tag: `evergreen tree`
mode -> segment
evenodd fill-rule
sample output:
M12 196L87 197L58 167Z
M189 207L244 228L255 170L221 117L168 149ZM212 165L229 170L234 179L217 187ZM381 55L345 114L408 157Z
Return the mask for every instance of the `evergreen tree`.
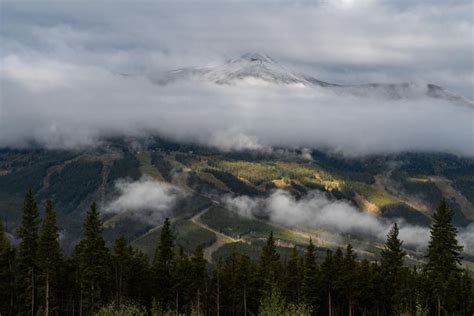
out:
M449 207L446 200L442 200L440 204L433 215L433 221L430 232L431 234L426 257L428 261L425 268L431 285L432 297L436 299L432 304L440 315L442 310L446 310L450 307L445 305L450 295L448 285L451 279L460 278L461 272L460 267L462 246L459 245L457 239L457 231L452 222L454 213Z
M17 233L21 241L17 249L17 266L18 270L17 274L18 294L18 314L23 315L35 315L37 306L37 283L38 273L37 260L38 240L39 218L39 214L36 202L31 188L27 193L24 200L22 211L22 221Z
M234 249L229 257L226 258L222 265L219 266L220 277L219 282L219 300L222 313L225 314L234 311L248 315L257 313L260 302L261 294L261 286L260 268L253 264L249 257L238 252Z
M191 259L191 295L194 296L194 302L193 306L197 311L199 316L203 310L202 306L204 301L205 293L207 286L207 261L204 259L202 246L198 246L195 251Z
M275 286L279 286L280 272L280 267L279 262L280 256L277 252L275 243L273 235L273 231L271 231L265 245L262 248L260 259L260 275L262 280L263 292L267 293Z
M191 268L191 263L188 256L184 252L183 248L180 247L179 255L176 259L174 273L174 281L175 303L175 307L177 314L186 311L182 308L189 304L190 298L191 278L190 274Z
M286 264L285 269L285 282L283 294L288 302L296 304L300 303L301 290L302 286L302 269L300 265L300 258L296 246L292 250L290 257Z
M90 209L87 213L84 225L84 238L76 247L77 258L78 257L80 284L81 291L80 296L80 306L84 314L93 314L107 298L108 294L108 286L110 262L109 253L102 235L103 227L96 204L92 203Z
M14 283L14 253L9 240L6 235L4 229L3 222L0 222L0 291L0 315L13 315L14 311L14 294L15 290Z
M374 304L373 304L375 296L379 294L375 292L375 286L374 277L375 274L369 261L365 259L358 265L356 279L357 280L356 289L357 297L354 299L357 301L360 308L360 312L364 315L367 315L370 311Z
M467 270L465 270L461 278L459 288L459 297L458 304L459 304L458 308L459 312L465 315L474 315L474 283Z
M357 267L356 256L354 252L351 244L348 244L346 248L346 253L343 260L342 271L341 276L343 281L343 285L342 287L344 295L347 301L348 311L349 316L354 315L354 306L355 300L354 300L357 295L356 290L356 271Z
M48 315L52 312L57 310L58 275L61 261L61 252L59 242L59 236L56 221L56 216L52 201L48 200L46 203L45 212L45 218L41 229L38 246L38 263L40 274L40 290L41 294L40 301L44 311L44 315Z
M174 239L172 234L170 220L166 218L161 230L159 242L155 252L153 267L155 287L155 299L160 308L165 309L170 308L174 299L173 288L174 280L173 282L174 256Z
M319 277L318 267L316 261L316 250L311 238L308 245L304 256L303 279L303 289L302 289L306 304L315 312L319 307L319 284L318 275Z
M321 278L320 282L321 296L323 302L322 306L321 311L325 311L324 314L332 315L333 305L333 300L334 300L333 296L334 280L336 276L335 272L336 268L334 264L333 255L331 251L327 250L325 258L321 265Z
M120 236L114 243L113 253L112 257L114 274L114 298L118 308L120 308L121 304L126 300L128 287L129 275L131 267L131 249L127 246L127 241L124 236Z
M152 299L152 283L153 279L148 256L139 250L130 248L131 258L130 266L132 267L130 271L130 275L128 287L129 299L134 302L139 303L146 307L150 307Z
M338 248L334 254L333 259L333 273L332 278L333 288L332 286L333 292L332 290L333 313L337 315L343 313L342 307L346 302L345 288L347 280L344 274L344 255L341 248Z
M401 274L403 266L403 259L406 254L402 247L402 243L399 238L399 229L397 223L395 223L388 234L384 248L381 252L381 259L380 263L384 280L383 288L384 306L385 313L389 315L397 312L397 307L398 303L395 298L400 295L401 287Z

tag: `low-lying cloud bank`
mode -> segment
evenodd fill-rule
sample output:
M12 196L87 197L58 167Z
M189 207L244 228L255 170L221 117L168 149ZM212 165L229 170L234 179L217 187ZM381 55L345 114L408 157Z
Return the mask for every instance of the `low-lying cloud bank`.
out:
M228 195L223 197L222 202L231 210L246 218L267 217L271 222L291 228L323 229L336 234L351 234L367 239L384 242L393 222L362 212L348 202L340 200L331 200L320 191L313 191L297 201L289 192L282 190L275 190L269 197L262 197L234 196ZM146 177L137 181L121 180L116 183L118 195L105 206L101 211L107 214L122 214L144 223L153 224L158 223L168 216L172 216L173 208L179 200L184 198L188 195L184 190L168 183L157 181ZM428 244L430 233L428 228L409 224L398 218L400 229L400 237L408 247L418 250L424 250ZM459 230L458 238L466 253L474 256L474 223Z
M156 223L171 215L171 212L175 204L179 199L183 198L186 194L182 189L167 183L161 182L148 178L142 178L141 180L133 182L126 180L121 180L116 183L116 188L119 194L116 198L111 201L103 208L102 212L109 214L124 214L142 222L151 224Z
M122 2L118 5L109 1L80 2L76 1L63 2L43 0L32 2L6 0L2 2L0 36L2 47L0 54L0 147L24 147L33 144L53 148L71 148L94 145L104 137L158 133L176 140L191 141L225 150L256 149L278 146L322 147L352 155L399 152L405 150L450 152L474 157L474 140L472 126L474 110L453 106L446 102L423 98L409 101L343 97L320 91L268 85L226 87L199 83L183 83L161 87L151 83L146 76L181 67L215 65L248 52L265 52L295 71L305 73L325 81L349 84L372 82L430 82L473 98L472 2L467 0L453 2L427 1L309 1L241 2L223 3L213 0L207 0L192 4L185 2Z
M74 148L93 145L105 137L122 135L135 136L157 134L179 141L192 142L225 150L260 149L275 146L321 148L354 156L405 151L448 152L466 156L474 156L472 125L474 109L450 104L445 101L422 97L409 100L389 100L381 98L359 98L351 96L342 96L320 89L268 84L264 85L244 84L231 86L185 81L164 86L155 85L143 76L120 76L96 67L81 67L69 64L31 60L10 56L3 59L4 71L0 75L2 98L0 133L0 147L25 147L33 143L50 148Z
M228 208L243 216L251 218L263 216L267 216L271 222L289 227L323 229L336 233L351 234L366 238L374 239L379 242L384 242L393 223L375 216L360 211L345 201L331 201L323 193L316 191L311 192L302 199L297 200L288 192L281 190L277 190L266 198L251 198L247 196L225 196L224 201ZM400 219L398 222L400 226L400 237L406 246L419 250L425 249L428 244L430 233L428 228L409 224ZM474 225L472 224L466 228L461 229L459 233L459 240L464 245L466 253L474 254Z

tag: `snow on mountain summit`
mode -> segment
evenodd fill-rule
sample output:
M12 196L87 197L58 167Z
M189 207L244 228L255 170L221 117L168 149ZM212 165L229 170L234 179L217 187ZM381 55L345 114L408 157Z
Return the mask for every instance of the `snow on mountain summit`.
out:
M222 64L213 67L193 68L185 68L177 69L150 79L155 83L164 85L181 80L193 80L224 85L245 84L262 84L285 85L323 89L331 93L343 96L351 96L363 98L394 99L414 99L422 97L427 97L449 101L450 103L474 108L474 101L451 92L439 86L432 84L408 83L377 83L342 85L325 82L310 76L295 73L285 68L269 56L261 53L246 53L238 58L232 59Z
M219 84L234 84L242 81L257 80L263 82L278 84L291 84L312 85L306 79L293 73L277 63L273 59L267 55L258 53L247 53L238 58L230 60L223 64L214 67L198 68L182 68L169 72L164 76L159 78L155 78L154 82L161 84L165 84L182 79L195 79L202 80Z

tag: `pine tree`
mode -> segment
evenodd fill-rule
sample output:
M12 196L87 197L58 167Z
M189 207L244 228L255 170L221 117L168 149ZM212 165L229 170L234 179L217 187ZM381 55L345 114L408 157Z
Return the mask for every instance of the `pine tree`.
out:
M361 308L363 313L363 315L367 315L370 309L373 305L374 299L377 294L374 287L375 281L374 275L375 275L371 265L368 260L364 259L358 266L356 279L357 279L356 289L357 295L356 300Z
M187 305L188 305L189 301L191 284L191 278L190 274L191 268L191 263L188 256L184 252L183 248L180 247L179 255L176 259L174 273L174 283L175 301L175 305L176 313L178 314L185 310L182 308Z
M333 267L332 284L333 294L331 298L332 299L333 307L332 312L337 315L342 313L341 307L346 303L345 287L347 282L346 277L344 274L344 255L341 248L338 248L333 256Z
M166 218L161 230L159 242L155 252L153 267L155 287L155 298L160 308L165 309L170 308L172 303L174 300L173 288L174 250L174 239L172 234L170 220Z
M348 312L349 316L354 315L354 299L357 295L356 290L356 273L357 267L356 256L354 252L351 244L348 244L346 248L346 253L343 260L342 272L341 276L343 281L343 285L342 289L347 301L349 313Z
M389 315L396 312L397 308L397 302L395 298L399 293L401 289L400 285L401 273L403 266L403 259L406 254L402 247L402 243L399 238L399 229L397 223L395 223L388 234L384 248L381 252L381 264L382 274L384 278L383 291L384 302L385 300L384 307L385 312Z
M114 293L114 298L118 308L120 308L121 304L126 300L127 294L129 275L131 267L130 263L131 259L131 251L127 244L127 241L124 236L120 236L114 243L113 253L112 257L114 273Z
M326 307L327 313L328 315L332 315L333 305L334 298L333 297L334 280L336 276L335 270L336 268L334 264L333 255L331 251L327 250L325 258L321 265L321 295L324 303L321 305Z
M76 251L79 265L80 285L81 289L80 300L81 310L86 314L92 314L97 310L107 297L108 293L108 286L110 261L108 249L106 248L102 233L103 229L96 203L92 203L90 209L87 213L84 225L84 238L76 247Z
M198 315L203 311L202 307L203 299L205 293L207 281L207 261L204 259L202 246L198 246L195 251L191 259L191 295L194 296L194 302L193 306L197 309Z
M474 283L467 270L465 270L461 277L459 289L459 311L465 315L474 315Z
M285 296L287 301L291 303L298 304L300 303L300 299L302 284L302 270L300 264L300 258L296 246L292 250L290 257L285 267L285 283L283 295Z
M130 265L132 267L130 271L130 275L128 287L129 287L129 299L134 302L139 303L144 306L149 307L152 301L152 284L153 278L148 256L139 250L129 247L130 253L132 254L130 260L131 260Z
M439 316L442 309L446 310L449 306L443 306L448 299L449 293L448 283L450 279L459 278L461 272L460 267L462 246L459 245L457 239L457 231L452 222L452 218L454 213L449 207L446 200L442 200L440 204L433 215L433 221L430 232L431 236L426 257L428 261L425 268L431 284L432 295L435 299L434 305Z
M273 231L271 231L265 245L262 248L260 259L260 275L262 279L263 292L268 293L273 287L278 285L280 276L279 272L280 268L279 262L280 256L277 252L275 243L273 235Z
M316 261L316 250L311 238L308 245L304 256L303 279L303 294L305 299L305 303L315 312L319 307L319 284L318 275L319 277L318 267Z
M253 264L249 257L238 252L234 249L219 268L220 272L219 287L219 299L220 305L224 314L228 311L234 311L243 312L244 315L249 315L257 312L261 297L261 283L260 268ZM265 292L271 292L269 290Z
M14 293L15 289L14 284L14 253L9 240L6 235L4 229L3 222L0 222L0 291L0 315L13 315L14 311Z
M56 216L52 201L50 200L46 201L45 213L45 218L41 229L38 246L38 261L40 281L40 289L41 295L40 300L44 311L44 315L49 315L52 311L57 309L57 288L58 276L61 259L61 252L59 242L59 236L56 221Z
M17 274L18 294L18 314L23 315L35 315L37 306L37 280L38 276L37 265L38 236L39 222L39 214L36 202L31 188L27 193L24 200L22 212L22 220L17 232L18 236L21 240L17 250L17 264L18 270Z

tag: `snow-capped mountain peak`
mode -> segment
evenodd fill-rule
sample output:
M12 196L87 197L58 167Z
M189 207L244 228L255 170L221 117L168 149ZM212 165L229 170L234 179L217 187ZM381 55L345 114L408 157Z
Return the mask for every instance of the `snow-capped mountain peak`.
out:
M310 76L300 75L289 70L267 55L259 53L246 53L240 57L212 67L196 68L183 68L172 71L158 77L150 78L153 82L163 85L180 80L187 79L224 85L245 84L260 84L285 85L323 89L331 93L343 96L350 96L364 98L393 99L412 99L426 96L435 99L442 99L458 105L474 107L474 102L462 96L450 92L439 86L431 84L403 83L377 83L342 85L325 82Z
M232 59L230 62L232 63L236 63L244 61L248 62L261 63L261 64L265 63L272 64L276 64L276 62L269 56L265 54L257 53L247 53L236 59Z
M247 53L238 58L230 60L223 64L214 67L198 68L185 68L179 69L169 72L164 76L158 78L154 78L154 82L161 84L166 84L181 79L195 79L202 80L219 84L235 84L243 81L247 82L256 81L274 84L291 84L312 85L305 78L293 73L280 65L267 55L259 53Z

